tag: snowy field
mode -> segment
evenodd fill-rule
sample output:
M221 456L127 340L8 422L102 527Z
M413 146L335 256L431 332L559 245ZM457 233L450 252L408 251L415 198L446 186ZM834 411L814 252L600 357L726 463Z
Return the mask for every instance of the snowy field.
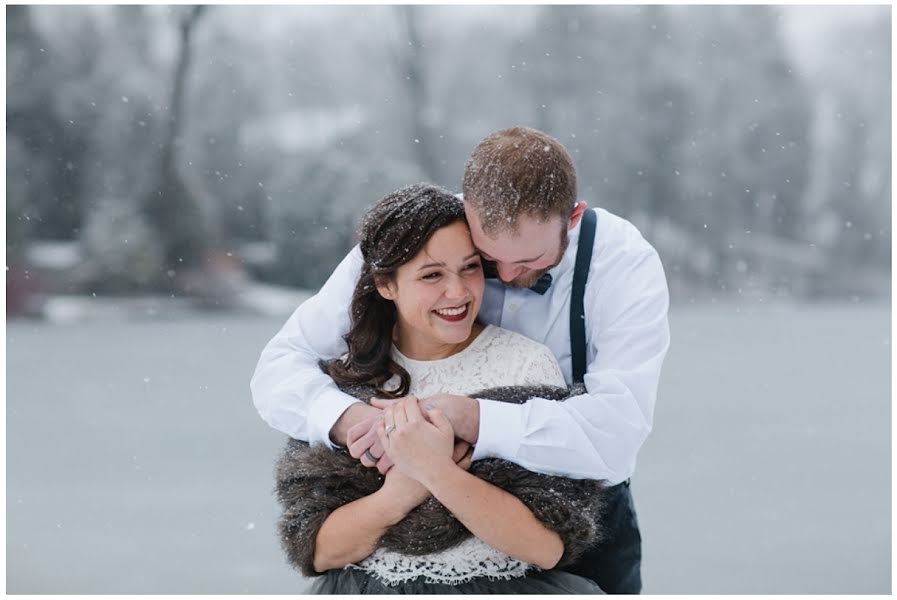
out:
M7 593L256 593L301 594L309 584L287 566L274 533L273 459L285 440L261 421L251 403L248 382L260 350L284 319L221 316L162 321L85 323L63 326L13 320L7 327ZM718 306L678 308L671 315L673 342L662 381L654 431L643 449L633 486L644 538L643 576L645 593L891 593L891 499L890 306L751 307Z

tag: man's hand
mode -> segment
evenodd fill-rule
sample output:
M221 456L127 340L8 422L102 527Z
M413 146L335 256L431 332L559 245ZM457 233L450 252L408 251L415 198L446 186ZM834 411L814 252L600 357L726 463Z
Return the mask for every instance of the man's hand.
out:
M376 465L380 473L385 475L394 462L385 454L377 432L377 426L383 416L383 410L376 409L378 414L372 418L365 419L348 430L347 435L347 445L350 455L359 459L365 467L372 467Z
M438 407L450 422L457 437L471 444L475 444L478 438L479 428L479 403L474 399L464 396L445 394L437 394L418 401L422 409L428 404ZM387 408L403 399L389 400L373 398L370 403L377 408Z
M381 409L366 404L362 402L356 402L346 409L333 426L330 431L330 439L332 443L342 446L349 446L348 437L349 431L366 423L368 424L365 430L370 429L377 419L383 413Z
M453 455L452 459L457 465L466 471L468 471L472 465L472 459L473 449L471 445L465 441L456 439L454 446Z

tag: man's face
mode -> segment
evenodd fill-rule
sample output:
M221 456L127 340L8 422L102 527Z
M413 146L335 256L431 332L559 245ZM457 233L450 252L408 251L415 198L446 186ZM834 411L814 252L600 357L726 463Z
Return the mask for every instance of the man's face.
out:
M469 204L465 203L465 208L473 242L484 258L495 263L500 280L508 286L526 288L533 285L542 275L560 262L569 242L567 233L569 224L558 216L544 223L532 217L522 216L517 220L517 231L501 231L495 239L484 234L479 217Z

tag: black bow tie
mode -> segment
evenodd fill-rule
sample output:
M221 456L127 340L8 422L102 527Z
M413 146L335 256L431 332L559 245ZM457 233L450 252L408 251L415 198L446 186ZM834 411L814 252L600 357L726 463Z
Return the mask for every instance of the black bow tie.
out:
M552 278L551 274L546 272L540 276L538 280L528 289L540 295L544 295L549 288L552 282ZM484 273L486 279L499 279L497 270L493 262L483 261Z
M544 295L549 288L552 282L552 275L546 272L542 275L539 278L529 289L534 292L540 295Z

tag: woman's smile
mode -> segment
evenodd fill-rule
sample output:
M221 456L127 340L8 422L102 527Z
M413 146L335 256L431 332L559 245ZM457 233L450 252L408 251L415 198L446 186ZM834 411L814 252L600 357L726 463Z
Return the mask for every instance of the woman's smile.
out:
M469 310L469 302L457 307L437 309L433 311L438 317L450 322L457 322L462 321L467 317Z

